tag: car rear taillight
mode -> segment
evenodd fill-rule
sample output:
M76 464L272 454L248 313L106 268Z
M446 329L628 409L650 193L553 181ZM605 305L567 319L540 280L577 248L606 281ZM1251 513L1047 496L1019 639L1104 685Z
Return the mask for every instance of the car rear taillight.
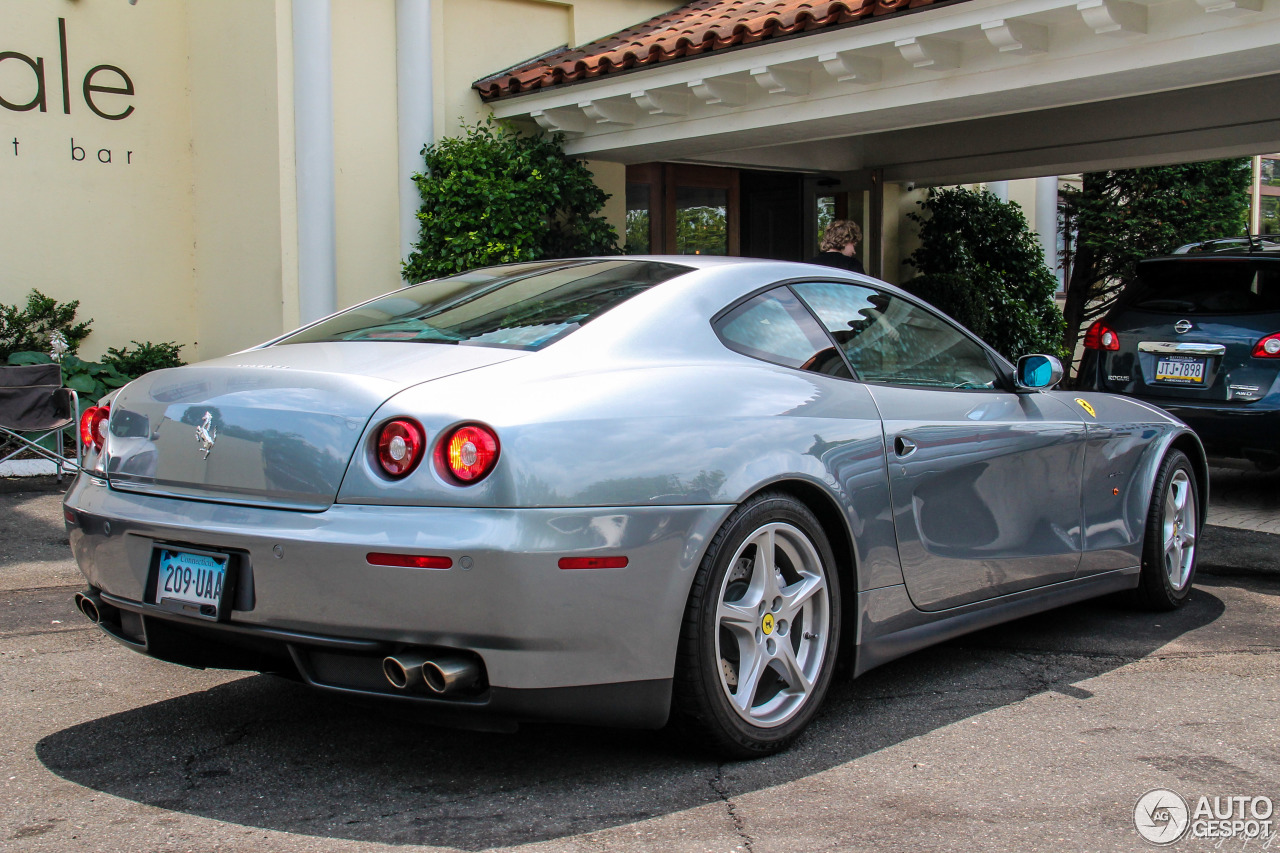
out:
M1086 332L1083 345L1086 349L1097 350L1117 351L1120 347L1119 338L1116 332L1108 327L1100 320L1093 323Z
M81 442L87 448L91 447L100 452L105 444L108 428L110 407L109 406L94 406L87 409L81 415L79 426Z
M1255 345L1252 352L1252 356L1258 358L1280 358L1280 331L1261 338Z
M412 472L421 459L426 442L424 429L415 421L408 419L397 419L389 422L383 426L379 434L376 454L379 465L388 476L395 478L401 478Z
M445 436L437 446L437 463L442 473L464 486L478 482L490 473L496 464L500 450L497 435L491 430L478 424L470 424L456 428Z

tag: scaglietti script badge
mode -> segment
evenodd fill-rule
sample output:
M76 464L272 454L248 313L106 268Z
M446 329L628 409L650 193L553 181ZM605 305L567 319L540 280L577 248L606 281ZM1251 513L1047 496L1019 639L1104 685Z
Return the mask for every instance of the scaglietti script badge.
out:
M203 452L203 458L207 459L214 446L217 436L217 431L213 424L213 418L211 412L205 411L201 425L197 427L195 435L200 448Z

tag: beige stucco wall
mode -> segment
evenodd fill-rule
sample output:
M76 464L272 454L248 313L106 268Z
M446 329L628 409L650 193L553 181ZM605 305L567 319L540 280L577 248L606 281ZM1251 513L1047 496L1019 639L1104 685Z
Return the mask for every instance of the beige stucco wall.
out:
M76 3L65 0L6 0L0 7L0 51L16 51L44 64L45 110L0 111L0 303L24 302L32 287L62 301L80 299L79 319L93 319L93 333L82 346L82 355L97 357L109 346L123 347L131 340L175 341L190 346L196 337L193 283L192 161L188 93L186 7L175 3ZM97 117L86 104L82 88L86 73L100 63L116 66L127 74L136 94L91 94L102 111L115 115L132 106L135 111L120 121ZM0 63L0 95L13 104L26 104L36 93L35 75L23 61L8 59ZM66 20L69 99L64 109L60 64L59 18ZM113 72L102 72L92 82L121 88L124 81Z
M561 46L582 44L618 31L683 4L669 0L464 0L433 0L433 60L437 94L434 118L437 136L448 136L462 123L474 123L490 113L470 87L477 80Z
M91 359L132 340L177 341L188 360L214 357L272 337L298 324L297 217L294 166L292 0L169 0L131 5L123 0L6 0L0 7L0 51L16 51L43 63L45 110L0 110L0 303L21 303L33 287L62 301L81 300L80 319L94 319L94 330L80 352ZM396 40L395 0L332 0L338 305L343 306L399 286ZM433 0L433 95L436 137L450 135L489 112L470 87L474 80L563 44L587 42L679 5L671 0ZM90 93L103 112L134 111L118 122L97 116L86 106L81 87L88 69L103 64L117 66L129 76L134 94ZM36 96L35 74L24 62L10 58L0 64L0 97L20 105ZM611 198L605 213L621 232L624 220L625 169L616 163L588 164ZM63 113L58 18L67 24L69 113ZM101 71L92 82L106 87L124 82L113 72Z
M283 281L291 275L296 289L296 271L285 250L297 240L291 217L293 191L291 110L281 111L281 97L291 98L292 64L288 6L260 0L193 0L185 6L189 10L190 136L193 160L194 207L187 214L194 224L194 296L195 356L208 357L247 347L278 334L286 322ZM277 86L278 77L290 85Z

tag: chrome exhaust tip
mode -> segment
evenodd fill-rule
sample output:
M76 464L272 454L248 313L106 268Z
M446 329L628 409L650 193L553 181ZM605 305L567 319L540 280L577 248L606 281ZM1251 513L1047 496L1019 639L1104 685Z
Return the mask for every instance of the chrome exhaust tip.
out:
M102 617L100 608L98 603L90 594L82 593L76 593L74 597L74 602L77 609L90 621L96 625L100 624Z
M475 661L461 656L438 656L423 662L421 666L422 675L429 690L439 695L449 695L470 689L477 683L481 670Z
M385 676L391 685L400 690L415 690L421 688L424 682L423 666L426 660L421 656L404 654L385 657L382 663L382 669Z

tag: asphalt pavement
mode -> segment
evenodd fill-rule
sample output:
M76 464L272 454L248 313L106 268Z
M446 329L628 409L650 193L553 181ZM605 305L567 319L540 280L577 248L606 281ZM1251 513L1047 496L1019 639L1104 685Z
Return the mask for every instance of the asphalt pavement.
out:
M1188 606L1171 614L1140 613L1113 598L1089 602L990 629L915 654L834 688L820 717L788 753L755 762L717 762L674 734L541 725L501 734L447 730L331 699L276 677L186 669L145 659L113 643L74 611L69 598L82 585L66 544L56 483L44 478L0 482L0 851L344 851L519 848L523 851L1100 851L1152 849L1135 831L1134 806L1144 792L1165 787L1195 805L1199 797L1280 797L1280 534L1210 525L1201 540L1200 575ZM1175 850L1263 850L1263 841L1182 839ZM1273 495L1280 480L1264 481L1258 495Z

